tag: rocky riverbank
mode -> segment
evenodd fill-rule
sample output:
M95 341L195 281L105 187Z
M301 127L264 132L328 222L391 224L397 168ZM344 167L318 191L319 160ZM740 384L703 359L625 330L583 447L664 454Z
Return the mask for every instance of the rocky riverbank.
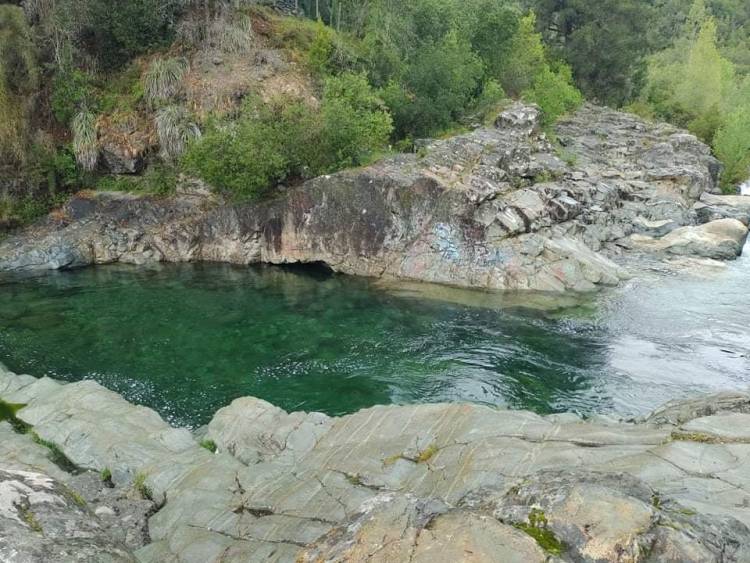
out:
M546 416L467 405L380 406L336 419L321 414L287 413L258 399L243 398L220 410L199 437L168 425L152 410L136 406L91 381L67 384L0 371L0 529L0 558L4 561L148 562L271 561L446 561L750 561L750 394L726 393L668 405L642 420L625 422L602 417L584 421L572 414Z
M138 264L159 261L219 261L235 263L324 263L340 273L499 290L581 291L618 283L654 259L664 264L677 255L729 260L741 253L750 217L750 198L715 196L719 166L707 147L693 136L667 125L646 123L633 116L589 105L556 126L554 143L541 131L541 116L535 107L516 104L501 114L494 125L446 140L422 143L417 154L391 157L368 167L314 179L297 188L289 188L274 200L253 204L229 204L185 180L177 196L161 199L114 193L81 194L44 222L0 244L0 270L15 271L76 267L118 261Z

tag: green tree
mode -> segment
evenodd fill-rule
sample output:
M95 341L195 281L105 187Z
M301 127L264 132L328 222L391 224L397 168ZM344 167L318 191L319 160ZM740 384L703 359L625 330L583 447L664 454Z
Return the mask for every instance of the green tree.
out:
M725 189L730 189L750 177L750 98L746 107L740 108L728 115L724 124L717 130L714 142L714 149L717 157L721 160L725 167L722 176L722 184Z
M534 0L532 4L538 14L539 27L555 52L571 66L577 84L586 96L616 106L622 105L637 95L645 63L645 56L650 53L651 35L649 31L654 15L651 3L641 0Z
M483 75L483 66L480 58L471 49L469 43L452 33L442 41L426 45L418 50L405 72L401 82L392 82L382 94L393 114L396 134L398 138L431 135L451 125L471 103L475 95L479 93Z

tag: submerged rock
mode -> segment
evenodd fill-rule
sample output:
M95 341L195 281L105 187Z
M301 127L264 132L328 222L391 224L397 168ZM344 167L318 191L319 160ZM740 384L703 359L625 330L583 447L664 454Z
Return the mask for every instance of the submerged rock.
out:
M494 290L587 291L603 285L614 285L629 276L621 264L637 265L637 260L622 261L623 255L661 251L665 244L634 247L629 235L671 236L676 229L714 218L715 213L693 209L701 194L715 191L719 167L708 148L693 136L666 125L651 125L629 115L589 105L556 126L560 145L552 145L541 130L539 109L517 103L501 114L495 125L449 139L425 142L417 155L398 155L364 168L316 178L263 203L233 205L183 189L173 198L161 199L106 193L76 196L60 215L0 244L0 270L56 269L119 261L138 264L161 261L219 261L235 263L324 263L337 272L390 279L410 280ZM744 206L734 206L730 216L743 220ZM741 250L729 245L719 253L727 258ZM687 245L684 252L703 252L704 246Z

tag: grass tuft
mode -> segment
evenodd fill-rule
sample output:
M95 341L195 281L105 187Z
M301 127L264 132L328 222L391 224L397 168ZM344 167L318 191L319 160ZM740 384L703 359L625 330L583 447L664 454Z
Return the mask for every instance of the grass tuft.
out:
M162 158L167 161L175 161L184 153L189 142L201 136L200 128L191 119L189 112L184 107L177 105L167 105L156 112L155 125L160 144Z
M212 440L208 439L205 439L200 442L200 446L205 449L211 452L212 453L216 453L218 448L217 447L216 443Z
M536 509L532 509L528 517L528 522L522 522L513 524L514 527L522 531L533 538L543 550L551 555L560 556L565 551L565 547L564 543L557 539L553 532L548 529L548 521L543 511Z
M149 500L153 500L153 493L150 487L146 483L147 474L140 472L135 475L133 485L134 489L138 492L143 499Z
M151 64L144 77L144 96L147 102L152 105L156 105L160 102L164 102L173 98L179 93L182 80L189 67L187 60L181 57L174 57L176 58L155 59Z
M96 116L85 108L73 117L71 124L71 129L73 133L73 150L77 162L82 169L88 171L93 171L96 167L98 161L99 149L97 135Z

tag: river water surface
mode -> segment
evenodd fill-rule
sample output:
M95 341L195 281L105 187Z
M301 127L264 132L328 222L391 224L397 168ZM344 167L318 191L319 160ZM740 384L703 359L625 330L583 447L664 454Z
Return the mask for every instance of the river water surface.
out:
M0 279L0 361L13 371L68 380L94 379L134 401L151 406L175 424L194 426L206 423L215 411L240 396L255 395L288 410L320 411L339 416L374 404L467 401L534 410L540 413L573 411L586 415L598 413L626 416L642 414L671 399L703 391L747 388L750 384L750 254L707 279L664 277L637 282L574 306L542 310L502 301L481 306L447 302L383 289L366 280L269 267L238 267L223 265L167 265L151 268L112 266Z

